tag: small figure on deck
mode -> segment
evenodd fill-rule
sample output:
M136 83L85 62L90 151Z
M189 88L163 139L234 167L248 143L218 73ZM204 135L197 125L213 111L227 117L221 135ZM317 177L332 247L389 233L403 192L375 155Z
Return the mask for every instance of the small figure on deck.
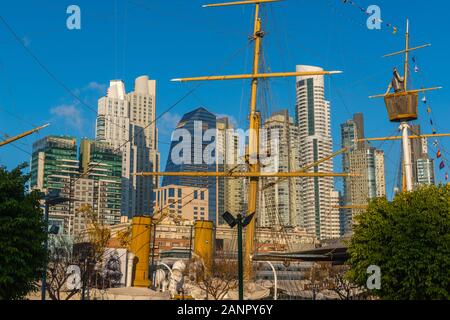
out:
M386 96L390 92L393 87L396 94L397 93L398 93L406 91L405 90L405 85L404 87L405 80L404 82L404 77L401 77L396 67L393 70L393 77L391 83L390 83L386 92Z

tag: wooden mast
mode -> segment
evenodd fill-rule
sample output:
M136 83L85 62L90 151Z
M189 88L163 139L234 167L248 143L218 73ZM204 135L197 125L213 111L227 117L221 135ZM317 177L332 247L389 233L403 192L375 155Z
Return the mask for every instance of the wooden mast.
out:
M203 7L214 7L255 4L254 23L254 29L252 37L254 43L253 66L253 73L249 75L217 76L177 79L173 81L185 82L190 81L224 80L245 79L251 79L250 121L250 131L248 153L247 158L249 161L249 172L251 176L248 191L248 203L247 214L257 213L257 205L259 188L258 183L261 176L260 170L259 151L260 148L259 133L261 125L261 116L257 109L257 104L258 82L260 78L287 77L322 75L327 75L341 73L340 71L298 72L265 73L261 74L259 68L261 53L261 44L264 33L261 29L261 19L259 15L261 4L274 2L278 2L281 0L260 0L256 1L243 1L206 5ZM246 279L252 278L252 255L254 251L255 231L256 219L252 219L252 222L246 227L245 250L245 271Z
M21 139L28 136L45 128L49 126L51 124L46 124L42 126L41 126L25 132L16 136L5 139L7 140L1 141L0 142L0 147L2 147L9 144L13 142Z
M195 77L174 79L171 81L181 82L204 81L236 80L245 79L251 79L250 124L250 131L248 151L246 157L248 161L249 169L249 173L223 173L219 172L215 173L198 172L182 173L159 173L155 172L141 173L135 174L146 176L175 175L187 175L195 177L200 176L233 177L233 176L248 177L250 181L248 192L248 214L256 213L259 188L258 183L260 178L268 175L261 174L260 168L259 149L260 144L259 137L259 133L261 125L261 116L257 108L258 79L263 79L281 77L290 77L341 74L342 71L288 72L266 73L260 73L259 67L261 54L261 46L262 40L265 34L261 29L261 19L259 13L261 4L279 2L283 0L247 0L241 1L203 5L203 7L218 7L244 5L255 5L254 20L254 26L252 40L254 42L253 65L253 70L252 74ZM252 278L252 255L254 251L255 231L255 223L256 219L253 219L246 229L245 258L245 274L247 279ZM297 172L293 173L279 173L269 174L270 177L278 177L282 178L293 177L314 177L349 176L349 174L323 173L314 173Z
M400 130L402 131L403 163L402 177L403 179L403 192L408 191L408 192L413 191L413 169L409 131L410 127L408 121L412 119L417 119L417 110L413 117L408 120L408 116L401 118ZM404 67L403 90L401 94L408 97L416 95L420 92L432 91L434 90L441 89L441 87L428 88L424 89L408 91L409 60L409 53L413 51L431 46L430 44L423 45L418 47L410 48L409 41L409 18L406 22L405 45L405 49L397 52L385 55L384 57L389 57L399 55L405 53L404 62ZM368 98L375 98L384 97L386 101L387 97L396 96L389 93L385 94L372 96ZM399 120L396 116L393 120L391 117L391 121L395 121ZM405 99L405 103L413 103L410 101Z

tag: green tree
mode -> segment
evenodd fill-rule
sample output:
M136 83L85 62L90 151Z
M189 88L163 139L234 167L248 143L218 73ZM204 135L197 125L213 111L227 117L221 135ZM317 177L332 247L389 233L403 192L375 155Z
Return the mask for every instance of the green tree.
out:
M29 175L24 175L23 170L28 165L24 164L9 172L4 167L0 167L0 299L18 299L22 298L31 291L37 289L36 283L42 275L46 254L43 245L46 236L42 212L40 208L38 192L27 193L26 183L29 179Z
M383 299L400 300L450 299L450 186L431 186L421 188L414 192L398 194L392 202L382 198L373 200L366 212L356 217L356 223L349 250L350 258L349 262L351 267L349 275L353 281L364 287L368 278L367 269L371 264L381 267L381 289L371 293Z

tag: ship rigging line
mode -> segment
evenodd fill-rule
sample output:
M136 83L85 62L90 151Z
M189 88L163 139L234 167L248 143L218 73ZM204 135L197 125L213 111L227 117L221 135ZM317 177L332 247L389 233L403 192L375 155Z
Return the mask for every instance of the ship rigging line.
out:
M27 46L24 43L19 36L3 17L0 14L0 21L4 24L6 28L14 38L33 60L48 76L74 99L84 107L97 115L98 115L97 110L91 106L79 96L71 89L49 69L33 51ZM106 120L110 123L119 128L123 130L122 126L110 120ZM130 132L126 128L125 131Z
M419 137L422 137L422 134L420 134L417 132L412 128L410 128L410 130L411 132ZM436 154L438 152L439 148L434 146L435 145L431 144L431 149L432 147ZM441 156L442 160L446 163L447 163L447 165L450 163L446 157L445 156ZM441 146L442 151L443 150L445 149L443 149L442 148L442 146ZM423 139L426 139L424 136ZM445 153L447 153L446 151Z
M430 125L432 129L433 130L437 130L438 126L436 124L436 118L434 115L434 111L428 104L427 108L429 108L431 112L429 114ZM443 143L439 143L439 139L435 139L438 143L438 147L435 147L433 143L431 144L435 150L436 155L439 150L448 155L450 155L450 154L442 144ZM425 86L425 76L421 68L415 73L418 73L421 81L422 87L423 89ZM448 170L450 163L447 159L446 157L442 157L444 162L447 166L446 170ZM428 103L427 95L424 91L423 95L425 99L426 103ZM412 74L411 70L409 74Z

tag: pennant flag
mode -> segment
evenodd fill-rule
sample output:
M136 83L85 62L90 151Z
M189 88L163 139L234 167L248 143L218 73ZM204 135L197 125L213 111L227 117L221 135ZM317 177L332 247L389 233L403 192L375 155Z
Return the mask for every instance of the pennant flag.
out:
M437 130L433 128L432 131L434 136L435 135L437 134Z
M438 150L437 155L437 157L438 159L442 157L442 155L441 150Z
M436 149L439 145L439 144L438 140L435 140L433 143L433 145Z
M428 114L431 114L431 109L429 106L427 109Z
M434 124L433 125L433 121L434 120L430 119L430 123L432 127Z
M365 8L355 2L351 0L342 0L340 1L344 4L348 4L359 10L359 11L363 13L367 16L372 16L372 12L370 12L369 13L368 8ZM393 26L393 24L384 21L380 18L376 18L371 21L371 22L375 24L376 23L384 24L387 28L392 28L394 36L396 34L398 30L397 27Z
M415 64L416 63L416 59L413 55L412 60Z
M448 181L449 177L448 173L446 173L445 178L446 181Z
M415 73L418 73L419 71L419 69L417 65L415 65L414 69Z
M422 100L422 101L425 105L427 102L427 100L425 96L424 96Z
M445 164L443 160L440 164L439 169L440 167L440 171L441 170L445 168Z

